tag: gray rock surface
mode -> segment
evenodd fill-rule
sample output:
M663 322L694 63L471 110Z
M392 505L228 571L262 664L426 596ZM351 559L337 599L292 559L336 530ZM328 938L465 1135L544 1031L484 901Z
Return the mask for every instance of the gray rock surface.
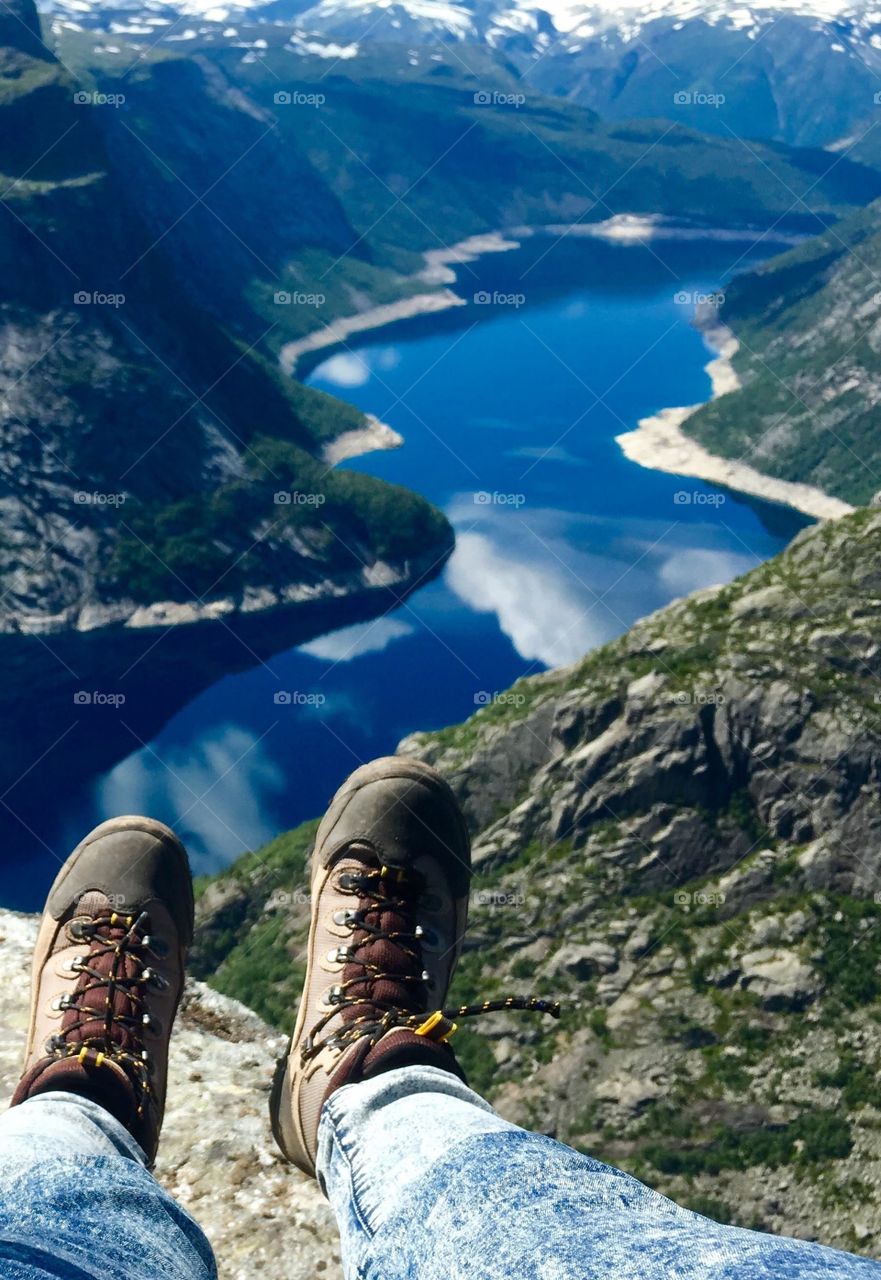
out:
M341 1276L335 1218L316 1184L281 1159L270 1133L267 1105L274 1060L285 1042L244 1006L197 983L189 984L172 1042L168 1104L156 1173L158 1178L197 1219L215 1248L221 1280L252 1280L255 1275L281 1280L338 1280ZM36 933L36 918L0 910L0 1093L7 1100L17 1082L28 1016L27 998L31 952Z

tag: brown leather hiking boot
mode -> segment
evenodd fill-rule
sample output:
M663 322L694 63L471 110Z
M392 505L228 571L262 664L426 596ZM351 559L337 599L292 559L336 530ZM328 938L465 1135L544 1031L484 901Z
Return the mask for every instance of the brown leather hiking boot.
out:
M471 871L469 839L464 817L448 784L436 771L418 761L394 757L381 759L359 768L338 791L318 830L312 858L312 913L304 991L287 1056L279 1062L270 1102L273 1134L284 1155L314 1177L319 1118L323 1102L338 1088L404 1065L431 1064L464 1077L446 1040L456 1028L453 1019L501 1008L530 1008L558 1014L560 1009L541 1001L514 999L448 1010L443 1007L464 936Z
M88 1096L118 1118L153 1160L164 1112L169 1038L183 988L185 958L194 927L192 882L185 850L172 831L157 821L140 817L119 817L98 825L76 848L62 868L50 892L40 926L33 962L31 1017L23 1075L13 1097L12 1106L43 1092L61 1090Z
M428 1011L444 1001L465 931L470 875L470 843L464 819L448 784L433 770L417 761L386 757L359 768L338 791L319 828L312 858L312 916L304 991L287 1057L279 1063L270 1104L273 1133L284 1155L313 1176L319 1114L327 1096L342 1085L406 1063L427 1062L461 1074L451 1050L442 1040L450 1024L428 1027Z

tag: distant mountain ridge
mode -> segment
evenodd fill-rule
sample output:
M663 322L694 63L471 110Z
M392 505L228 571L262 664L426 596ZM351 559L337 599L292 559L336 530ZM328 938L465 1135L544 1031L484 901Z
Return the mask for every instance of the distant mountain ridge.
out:
M661 0L649 6L564 0L523 0L505 5L483 0L399 0L379 7L370 0L327 0L313 5L299 0L242 0L219 4L208 0L111 0L86 10L75 0L47 0L44 9L62 29L70 26L105 32L116 41L175 42L204 35L242 49L265 38L273 26L288 32L295 53L323 56L329 63L355 59L388 46L402 46L418 59L421 51L446 46L456 61L468 63L477 49L488 51L500 65L515 71L529 91L558 95L586 105L608 118L665 117L725 136L760 137L810 146L849 142L874 126L878 114L875 96L881 86L881 15L872 3L838 4L831 0L781 0L730 7L713 0Z

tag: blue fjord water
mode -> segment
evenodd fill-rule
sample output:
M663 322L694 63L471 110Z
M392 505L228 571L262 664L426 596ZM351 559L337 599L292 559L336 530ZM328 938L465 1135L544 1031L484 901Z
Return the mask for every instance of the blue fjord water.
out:
M625 246L573 241L567 244L534 241L520 251L486 258L462 271L458 287L471 303L447 315L397 326L330 355L309 374L311 384L343 396L391 425L406 438L403 449L364 456L345 464L420 491L444 509L457 530L457 549L441 577L384 618L323 637L210 687L176 715L151 744L123 761L86 791L63 797L39 835L60 857L93 822L117 812L147 812L172 823L188 843L196 871L211 870L322 809L343 776L364 759L393 750L405 733L455 723L504 690L520 676L573 660L680 594L734 577L778 551L806 521L782 508L756 506L708 485L642 469L626 460L613 438L662 406L699 402L708 395L707 350L691 323L695 299L762 255L748 244L710 242ZM26 874L2 896L12 905L37 906L58 863L36 847Z

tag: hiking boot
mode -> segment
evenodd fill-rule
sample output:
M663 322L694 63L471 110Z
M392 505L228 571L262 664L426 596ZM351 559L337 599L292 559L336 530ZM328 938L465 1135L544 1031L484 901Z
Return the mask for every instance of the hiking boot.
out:
M343 1085L407 1064L425 1062L462 1075L445 1038L451 1025L427 1015L445 999L465 931L470 879L470 843L463 815L448 784L433 769L415 760L385 757L359 768L340 788L319 827L312 857L311 901L312 913L304 990L287 1057L279 1063L270 1104L273 1133L285 1157L313 1176L320 1109L328 1096Z
M186 852L172 831L157 821L140 817L120 817L100 824L79 844L63 866L51 890L42 917L33 960L31 1014L24 1069L11 1106L48 1091L65 1091L87 1096L110 1112L130 1131L151 1162L155 1156L164 1111L169 1038L183 988L185 956L193 931L193 890Z
M270 1104L273 1134L285 1157L314 1177L319 1117L325 1100L340 1087L407 1065L432 1065L465 1078L447 1041L456 1029L455 1019L500 1009L526 1008L559 1015L559 1007L548 1002L515 998L446 1010L444 1004L465 933L471 872L469 839L464 816L448 784L435 770L416 760L394 757L377 760L358 769L339 790L319 827L312 857L312 912L304 990L287 1054L278 1064Z

